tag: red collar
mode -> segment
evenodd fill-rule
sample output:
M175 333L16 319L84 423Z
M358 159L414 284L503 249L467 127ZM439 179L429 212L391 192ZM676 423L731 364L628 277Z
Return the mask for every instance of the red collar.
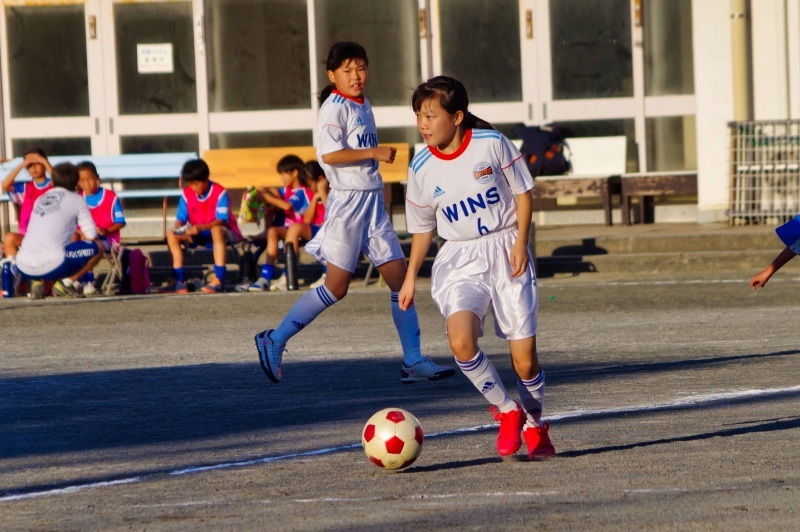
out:
M449 154L445 154L440 151L434 146L428 146L433 155L440 159L445 160L451 160L455 159L461 155L467 148L471 140L472 134L472 129L467 129L462 140L462 142L458 149L454 152Z
M345 94L335 89L333 89L332 93L337 94L345 98L355 102L359 104L363 104L365 100L364 96L357 98Z

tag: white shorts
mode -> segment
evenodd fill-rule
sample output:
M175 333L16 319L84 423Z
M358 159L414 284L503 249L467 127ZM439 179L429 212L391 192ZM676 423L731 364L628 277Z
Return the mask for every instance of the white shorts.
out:
M385 210L382 190L359 191L355 190L345 191L331 190L328 198L324 223L314 238L305 245L305 251L322 264L331 264L353 273L362 253L377 267L393 260L405 258L396 234Z
M432 269L432 297L445 319L458 311L470 311L480 318L480 336L483 335L485 316L491 306L493 312L497 337L509 340L517 340L536 336L538 303L535 273L531 256L529 251L529 268L520 276L513 279L509 255L518 232L516 227L496 232L479 238L466 241L447 241L437 254Z

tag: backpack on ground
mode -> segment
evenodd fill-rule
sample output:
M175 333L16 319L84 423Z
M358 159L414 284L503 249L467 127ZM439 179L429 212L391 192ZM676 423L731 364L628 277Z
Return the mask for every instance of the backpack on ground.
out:
M121 293L126 294L144 294L149 293L151 287L149 272L149 260L139 248L123 251L122 264L122 272Z
M529 170L534 178L541 175L562 175L567 173L571 167L567 154L569 150L562 128L554 125L546 126L525 126L521 124L515 128L515 132L523 142L521 151L526 160Z

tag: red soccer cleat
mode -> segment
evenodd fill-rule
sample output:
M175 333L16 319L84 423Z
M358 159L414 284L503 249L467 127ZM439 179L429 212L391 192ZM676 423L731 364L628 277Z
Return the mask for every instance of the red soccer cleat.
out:
M516 410L504 413L500 412L495 406L490 407L490 412L494 417L495 420L500 422L499 431L497 441L497 451L502 456L508 456L517 452L521 446L521 431L526 418L524 412L518 403Z
M549 427L549 423L545 422L541 427L534 427L526 426L522 432L524 438L528 449L528 457L532 460L540 460L549 458L555 456L556 452L548 434Z

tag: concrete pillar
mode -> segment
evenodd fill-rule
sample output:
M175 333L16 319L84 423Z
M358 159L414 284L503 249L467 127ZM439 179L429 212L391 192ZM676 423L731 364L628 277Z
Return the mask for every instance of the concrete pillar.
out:
M730 148L727 123L733 119L733 61L730 14L730 0L703 0L692 2L695 94L696 98L696 121L698 145L698 222L703 223L726 221L729 198Z

